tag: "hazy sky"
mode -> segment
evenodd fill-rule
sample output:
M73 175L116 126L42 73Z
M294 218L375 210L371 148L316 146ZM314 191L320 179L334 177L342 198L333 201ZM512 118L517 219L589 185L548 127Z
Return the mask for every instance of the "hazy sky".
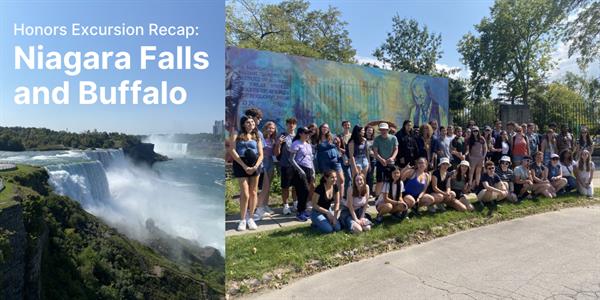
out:
M115 131L140 134L151 133L186 133L211 132L215 120L223 120L224 113L224 1L72 1L62 0L58 1L0 1L0 126L30 126L79 132L84 130ZM29 46L43 44L46 51L97 51L128 51L131 55L132 67L129 71L106 70L90 71L83 70L79 76L72 77L59 70L14 70L14 48L17 44L25 49ZM123 80L131 80L142 79L142 88L151 85L160 87L160 81L168 81L170 86L182 86L187 90L188 98L183 105L147 105L143 104L111 105L100 104L88 105L79 104L78 88L80 80L93 80L99 86L116 86ZM191 38L146 36L140 37L77 37L69 36L31 37L13 36L14 23L30 25L65 25L69 28L73 22L88 25L141 25L147 28L148 23L156 23L160 25L184 25L199 26L199 35ZM209 68L202 70L160 70L155 67L139 71L139 48L143 45L156 45L159 51L168 50L175 53L176 46L192 46L193 51L203 51L208 53ZM15 88L20 85L53 87L61 84L66 80L71 81L70 105L18 105L14 103Z

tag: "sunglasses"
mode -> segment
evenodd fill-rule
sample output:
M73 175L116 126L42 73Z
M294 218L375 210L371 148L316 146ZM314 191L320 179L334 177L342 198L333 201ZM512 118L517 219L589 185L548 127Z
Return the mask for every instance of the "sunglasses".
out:
M494 167L491 167L487 168L487 170L493 170L496 168Z
M505 164L508 165L510 163L508 162L501 162L501 164Z

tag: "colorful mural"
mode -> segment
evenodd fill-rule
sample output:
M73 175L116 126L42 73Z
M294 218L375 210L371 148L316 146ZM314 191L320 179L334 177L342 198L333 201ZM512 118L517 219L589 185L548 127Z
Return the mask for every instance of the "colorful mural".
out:
M231 130L239 127L239 118L246 109L252 107L259 107L264 113L263 123L272 119L278 126L278 132L284 129L286 119L293 116L297 118L299 125L304 126L313 122L319 124L327 121L334 132L341 132L341 120L348 120L353 124L364 124L376 120L385 120L400 124L408 118L416 125L435 119L442 125L448 125L448 79L392 71L270 52L230 47L226 51L226 129Z

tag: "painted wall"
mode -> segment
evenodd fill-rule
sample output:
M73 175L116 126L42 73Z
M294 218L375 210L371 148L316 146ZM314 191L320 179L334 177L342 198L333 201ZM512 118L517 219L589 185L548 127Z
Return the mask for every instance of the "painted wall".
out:
M405 119L410 119L416 125L435 119L442 125L448 125L448 79L392 71L270 52L230 47L226 51L226 129L239 128L239 119L246 109L252 107L259 107L264 114L263 124L270 119L276 123L280 133L285 127L285 120L293 115L298 121L299 126L305 126L312 122L319 124L327 121L334 132L341 132L341 120L348 120L353 124L365 124L371 121L384 120L394 122L400 127Z

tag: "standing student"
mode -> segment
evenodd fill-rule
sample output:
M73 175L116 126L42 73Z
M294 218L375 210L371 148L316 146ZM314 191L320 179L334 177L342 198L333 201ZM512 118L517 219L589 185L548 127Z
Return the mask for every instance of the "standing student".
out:
M475 187L479 185L481 175L481 171L484 165L484 159L486 156L488 151L486 142L482 135L481 135L477 126L472 127L472 133L467 143L467 156L471 166L469 177L470 179L471 186Z
M273 214L272 209L268 206L271 183L273 178L275 165L273 148L278 141L275 122L270 121L265 124L263 131L263 136L265 142L263 146L263 183L261 191L259 195L259 201L256 213L261 219L265 214Z
M365 128L365 136L367 143L368 154L369 162L369 169L367 173L367 183L369 186L371 192L371 196L375 196L375 190L374 185L375 183L374 172L376 161L375 155L373 149L372 150L375 137L375 131L373 127L368 124Z
M567 179L563 177L562 170L559 161L560 156L554 153L551 157L551 162L547 165L548 171L548 179L550 183L554 189L556 194L563 192L563 189L568 183Z
M508 137L508 133L505 131L501 131L501 132L495 142L493 149L491 150L494 154L492 156L492 161L494 161L494 163L499 163L500 159L505 156L511 157L512 156L511 145L509 142Z
M335 142L335 137L331 134L329 126L327 123L323 123L319 128L319 135L316 155L317 159L317 165L319 172L324 173L333 170L336 174L338 190L341 194L344 188L344 183L345 179L340 159L340 152Z
M360 172L352 179L352 185L347 188L347 199L343 203L342 211L340 216L340 220L342 227L354 233L358 233L370 230L371 228L371 222L365 217L368 204L369 189L364 177Z
M340 140L339 148L341 153L342 167L344 174L345 184L346 188L350 183L351 173L348 154L347 151L347 145L350 139L351 135L351 122L345 119L342 123L343 131L338 137ZM346 195L342 194L342 198ZM343 194L346 191L342 191Z
M552 129L548 129L543 137L541 144L541 150L543 153L544 158L543 159L545 164L547 164L550 160L552 154L558 154L556 136L553 130Z
M530 156L526 156L521 160L521 164L515 168L513 173L514 177L514 189L519 201L522 201L526 196L529 198L531 197L530 193L533 188L533 180L530 169Z
M573 137L571 133L569 131L569 127L565 124L564 123L561 127L561 131L559 135L556 137L557 147L557 152L559 153L564 150L568 149L573 151Z
M531 165L531 170L534 186L533 184L533 189L536 194L546 196L544 197L552 198L556 197L556 191L548 179L548 168L544 165L543 158L543 153L540 151L535 154L534 162Z
M293 168L290 163L289 157L293 139L295 135L295 131L297 124L296 118L290 118L286 120L286 132L279 137L278 143L275 144L274 151L275 156L278 157L280 169L280 182L282 191L283 213L285 215L291 214L291 210L288 204L290 189L292 186L292 180L294 172ZM293 196L295 197L294 192L292 192Z
M457 126L455 129L455 137L451 143L450 151L452 155L451 160L451 164L455 169L461 162L465 160L466 149L465 144L465 139L462 135L462 128Z
M383 121L379 126L380 135L376 137L373 146L374 153L377 160L376 165L376 195L380 195L383 182L390 181L392 168L394 165L396 156L398 152L398 142L395 136L389 134L389 125Z
M510 156L502 156L499 161L499 166L496 170L496 174L500 177L501 181L505 188L508 192L508 196L507 199L512 202L517 202L518 200L517 196L514 191L514 171L510 168L511 162Z
M442 157L438 165L438 169L433 172L431 178L431 183L429 187L429 192L433 197L435 201L436 205L437 210L445 211L444 204L448 204L453 206L457 206L456 199L456 193L451 190L450 179L451 175L448 170L450 166L450 160L446 157ZM435 212L436 209L431 209L431 212Z
M493 150L495 143L495 139L492 134L492 130L490 126L485 126L483 137L486 142L486 145L488 150L486 156L486 160L492 160L493 158ZM495 163L497 162L496 160Z
M364 128L358 125L355 125L352 132L347 149L353 178L357 173L362 173L366 179L369 168L368 151L368 147L366 139L364 136L365 133Z
M473 211L474 207L466 197L466 196L470 191L471 189L469 185L469 168L470 166L468 161L462 160L458 165L456 170L452 174L450 181L451 190L455 193L458 203L456 202L450 204L453 208L459 211Z
M257 131L255 123L251 117L243 116L240 120L240 134L231 136L231 144L236 146L228 148L233 161L233 174L238 180L240 187L240 219L237 229L239 231L244 231L247 227L251 230L258 229L252 217L257 204L257 197L258 169L263 159L263 146Z
M575 170L577 163L573 160L572 151L568 150L563 150L560 154L560 162L561 170L563 177L567 179L567 186L564 188L565 192L569 192L577 188L577 185L575 177Z
M514 135L512 139L511 147L513 158L514 164L519 164L523 157L530 155L535 155L529 153L529 142L522 129L522 127L516 126Z
M575 153L577 158L583 150L589 150L587 151L591 153L593 150L593 142L590 135L588 127L582 126L580 130L580 135L576 145Z
M404 120L401 130L396 133L396 137L399 145L398 149L398 156L396 161L396 165L403 169L407 165L414 165L415 161L419 156L419 152L416 140L416 137L413 131L413 123L409 120Z
M449 158L451 157L450 149L451 145L451 140L447 135L447 128L443 126L440 127L440 132L439 139L438 139L440 147L439 151L440 157L444 157Z
M313 207L311 215L312 227L323 233L330 233L342 230L341 229L341 225L337 218L340 207L340 193L338 189L336 172L333 170L329 170L324 172L319 184L315 189L312 200ZM332 205L334 206L332 211Z
M481 175L480 183L477 191L476 191L478 200L482 203L490 204L494 209L497 205L497 201L504 199L508 196L508 192L505 187L501 182L500 178L495 172L495 166L493 162L487 161L485 164L485 168L486 172Z
M408 204L404 201L403 196L404 187L401 178L401 169L395 165L394 167L391 180L383 184L382 191L375 204L378 213L374 223L378 224L382 223L384 215L388 213L400 220L404 219L409 208ZM406 168L410 168L409 164ZM414 201L411 205L414 205Z
M423 157L418 159L414 168L405 169L402 173L402 179L405 189L404 201L409 207L412 206L414 215L419 215L419 207L427 207L434 204L435 202L434 198L426 192L431 180L429 173L427 173L427 169L428 165L427 160Z
M433 132L431 126L428 124L424 124L420 126L420 136L417 140L417 144L419 148L419 156L425 158L429 163L428 170L433 170L438 157L438 151L440 147L437 139L435 139L432 135Z
M310 190L309 187L315 178L315 172L313 168L313 157L312 148L309 142L310 136L310 131L305 127L301 127L294 138L290 152L290 162L294 169L293 183L297 193L298 201L296 219L302 222L307 221L310 217L309 213L306 210Z
M593 197L594 188L592 183L593 179L593 174L595 169L595 165L593 161L591 161L590 154L589 150L583 150L577 163L577 167L575 169L575 173L577 181L577 188L580 194L586 196L590 198Z
M536 124L532 123L528 123L530 124L527 124L527 131L526 136L528 141L529 147L529 153L531 154L535 153L540 150L540 145L539 136L536 129L537 128Z

